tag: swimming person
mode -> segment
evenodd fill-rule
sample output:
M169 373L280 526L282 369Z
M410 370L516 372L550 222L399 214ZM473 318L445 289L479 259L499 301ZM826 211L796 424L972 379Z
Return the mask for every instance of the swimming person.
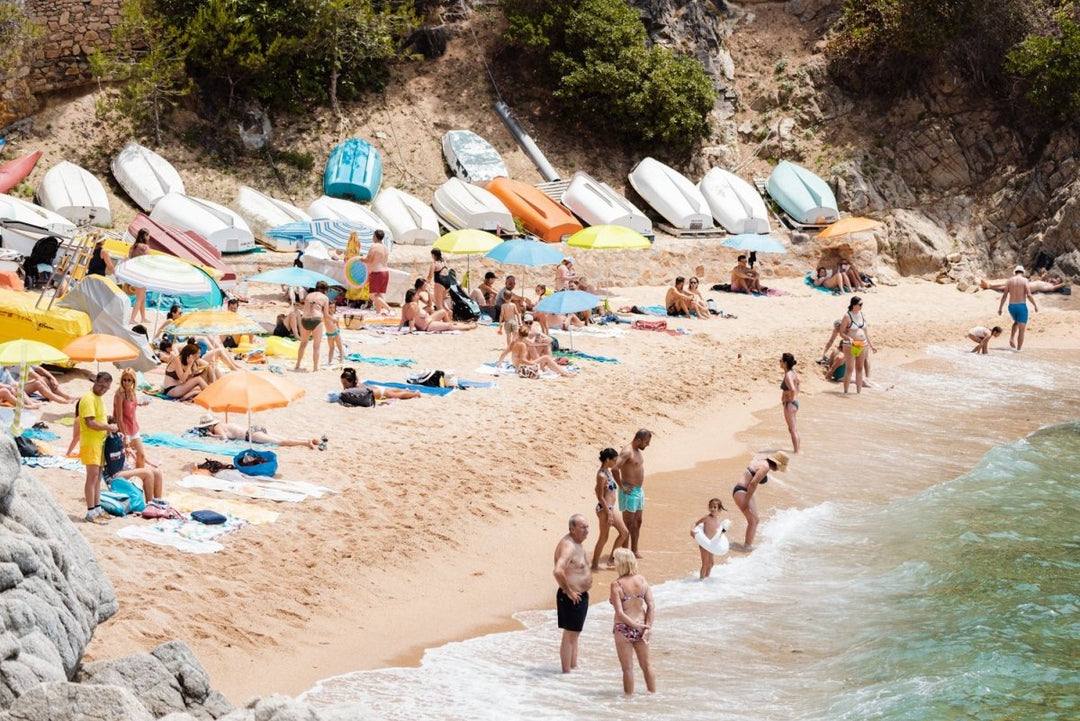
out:
M991 339L999 336L1004 331L999 325L992 328L987 328L983 326L977 326L970 329L967 335L968 339L976 343L976 345L971 352L974 353L988 354L988 344Z
M1013 322L1010 335L1010 346L1019 352L1022 348L1028 317L1027 301L1030 300L1033 309L1038 313L1038 309L1031 292L1028 281L1024 276L1024 267L1019 265L1014 268L1014 276L1007 281L1000 300L998 314L1002 314L1007 298L1009 302L1008 309Z
M616 528L618 535L608 559L608 568L613 567L614 559L614 550L625 545L629 535L621 514L615 511L617 482L616 484L611 470L618 457L618 452L613 448L605 448L599 454L600 466L596 473L594 491L597 500L596 511L598 518L598 537L592 557L591 570L599 570L599 563L612 525Z
M588 612L589 598L588 592L592 584L592 576L582 544L588 534L588 525L583 514L574 514L568 521L569 532L560 540L555 550L553 574L558 585L556 596L558 627L563 630L560 646L560 657L562 673L568 673L577 666L578 641Z
M784 372L780 387L782 394L781 400L783 413L792 442L794 453L798 453L801 445L801 438L797 426L797 415L799 408L798 396L800 389L800 380L798 374L794 369L797 362L791 353L782 353L780 364Z
M655 612L655 604L649 584L638 570L636 557L628 548L615 549L614 558L618 577L612 582L609 600L614 609L613 637L622 672L623 687L625 695L632 695L634 690L633 658L636 654L649 692L656 692L656 683L649 656L648 649Z
M744 550L752 550L752 546L760 519L757 510L756 501L754 497L759 486L768 482L768 474L770 470L782 472L786 471L789 459L788 455L781 451L770 454L765 458L752 461L745 469L741 481L733 488L733 498L736 505L743 514L747 521L747 528L743 546Z

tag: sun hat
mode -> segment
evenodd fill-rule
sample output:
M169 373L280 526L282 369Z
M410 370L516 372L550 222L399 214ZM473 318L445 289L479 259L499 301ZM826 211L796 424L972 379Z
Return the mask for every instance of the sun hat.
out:
M523 322L532 322L536 319L533 314L528 312L523 314L522 318Z
M200 417L198 422L195 427L198 428L202 428L214 425L217 423L217 420L213 414L207 413L203 413Z
M782 451L777 451L766 456L766 460L771 462L776 465L778 471L782 472L786 471L789 461L789 457L787 453Z
M1023 273L1025 268L1021 265L1017 265L1014 269L1014 274L1017 273Z

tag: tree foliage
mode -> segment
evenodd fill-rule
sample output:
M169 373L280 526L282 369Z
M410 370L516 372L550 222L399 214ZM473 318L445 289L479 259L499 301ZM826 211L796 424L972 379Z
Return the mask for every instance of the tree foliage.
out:
M32 46L34 42L43 32L40 26L36 25L27 17L19 6L9 0L1 0L0 5L0 71L6 75L14 70L25 58L28 51Z
M1069 2L1053 15L1052 22L1044 32L1030 34L1007 54L1007 69L1022 80L1024 98L1037 110L1057 120L1077 120L1080 116L1080 8L1073 2Z
M565 112L638 141L657 142L685 148L709 134L708 115L716 99L711 80L699 62L659 46L649 47L647 35L638 15L622 0L500 0L508 22L507 40L539 54L555 96Z

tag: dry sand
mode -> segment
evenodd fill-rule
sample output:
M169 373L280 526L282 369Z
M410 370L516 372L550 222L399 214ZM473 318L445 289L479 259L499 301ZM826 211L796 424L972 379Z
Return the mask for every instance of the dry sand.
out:
M686 528L703 510L705 498L690 497L678 482L679 472L719 458L716 493L727 500L737 467L753 451L736 442L736 433L756 423L754 413L779 414L779 355L793 351L803 373L802 424L813 424L817 405L860 402L822 379L814 361L847 301L815 291L788 277L771 283L791 294L767 299L708 292L733 319L668 321L693 331L684 337L634 330L616 339L577 336L577 348L620 359L618 364L584 363L576 378L542 381L501 378L497 389L458 392L449 397L399 401L371 409L331 405L324 394L338 388L337 369L288 375L307 387L307 395L288 408L259 413L256 421L283 435L329 435L328 452L280 448L281 477L319 482L341 492L337 496L295 504L253 503L282 512L276 523L246 528L224 539L225 551L202 557L116 537L117 528L143 520L115 521L105 528L79 523L117 589L121 612L96 630L87 660L115 657L177 637L190 644L211 673L213 683L236 702L271 692L300 693L322 678L355 669L416 662L423 648L513 625L512 612L552 605L551 554L571 512L592 513L592 481L600 448L624 445L640 426L656 432L647 456L649 506L642 535L643 569L653 580L680 577L696 569L699 555L687 546ZM918 358L930 343L965 345L969 326L998 323L996 293L965 294L924 280L867 292L865 312L879 353L873 358L879 369ZM460 377L487 380L473 369L496 358L505 343L492 327L459 334L392 337L386 344L350 343L352 352L415 359L417 368L455 369ZM1039 296L1024 354L1080 345L1076 313L1068 296ZM179 432L195 423L200 407L156 401L139 411L143 429ZM82 518L81 476L55 470L38 472L74 521ZM167 488L205 454L153 447L148 454L165 470ZM662 302L660 287L617 288L615 304ZM280 303L266 288L254 286L248 312L270 319ZM356 365L362 378L402 381L406 369ZM775 493L766 511L799 503L799 497ZM249 263L283 263L282 256L253 256ZM734 512L732 538L742 538L742 518ZM790 447L780 425L772 448ZM88 381L69 380L70 392L83 392ZM70 412L53 404L46 420ZM1010 352L999 339L993 353ZM206 507L214 507L214 494L206 491Z

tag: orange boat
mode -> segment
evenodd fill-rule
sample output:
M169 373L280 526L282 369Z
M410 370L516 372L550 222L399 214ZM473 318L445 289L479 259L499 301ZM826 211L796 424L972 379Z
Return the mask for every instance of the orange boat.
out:
M0 166L0 193L7 193L29 175L42 155L42 151L36 150Z
M498 176L482 186L497 197L506 207L515 219L520 219L525 230L547 242L556 243L584 228L568 211L538 189L525 183Z

